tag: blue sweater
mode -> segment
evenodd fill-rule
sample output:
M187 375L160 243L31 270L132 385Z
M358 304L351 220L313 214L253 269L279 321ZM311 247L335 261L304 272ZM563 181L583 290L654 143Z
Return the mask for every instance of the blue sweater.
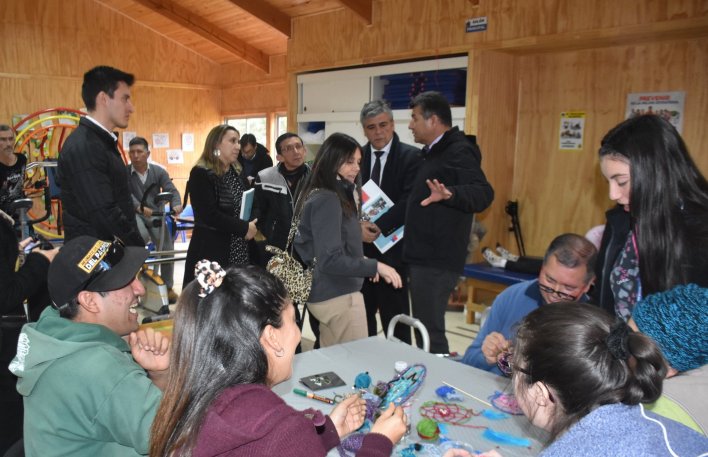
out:
M694 456L705 455L708 451L708 438L678 423L646 411L640 405L630 406L619 403L599 407L573 425L555 441L538 455L545 457L620 456L625 457Z
M484 339L492 332L499 332L509 341L516 335L515 326L527 315L539 307L543 302L538 286L538 279L515 284L504 290L494 301L488 316L475 339L465 352L461 362L483 370L489 371L498 375L503 375L496 364L492 365L488 364L481 350Z

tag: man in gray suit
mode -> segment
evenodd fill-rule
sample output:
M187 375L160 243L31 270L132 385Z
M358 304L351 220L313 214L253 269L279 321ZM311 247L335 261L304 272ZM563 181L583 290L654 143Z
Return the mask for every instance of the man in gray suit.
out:
M168 192L172 193L171 207L178 215L182 210L180 194L172 182L166 170L158 164L148 162L150 152L147 141L141 137L134 137L129 144L129 152L131 163L127 168L129 179L129 185L136 214L136 220L140 233L146 244L151 240L159 250L174 250L173 241L169 231L165 233L162 246L158 246L160 239L160 229L164 216L153 217L153 212L163 208L158 208L154 201L154 197L161 192ZM168 289L168 298L170 303L175 303L178 296L173 289L173 279L174 265L170 263L161 264L161 275Z

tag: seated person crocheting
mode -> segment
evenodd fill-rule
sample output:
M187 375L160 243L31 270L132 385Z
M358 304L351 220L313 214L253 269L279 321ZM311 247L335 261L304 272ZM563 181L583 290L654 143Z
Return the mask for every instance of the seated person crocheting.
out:
M500 355L510 348L517 323L529 313L544 304L562 301L586 301L588 297L585 294L592 284L597 253L595 246L585 238L579 235L568 233L556 237L551 243L544 257L543 264L538 279L515 284L506 289L494 300L490 312L475 339L465 352L461 362L499 375L503 373L496 364Z
M692 284L676 287L667 291L647 296L636 304L632 316L628 323L635 331L639 331L650 337L658 344L669 366L661 397L653 404L648 406L649 410L680 422L706 435L708 430L708 289Z
M708 453L708 438L681 424L646 411L642 403L654 402L661 393L663 380L666 374L666 364L657 345L645 335L632 331L626 323L596 306L573 303L555 303L543 306L526 316L519 327L514 346L512 363L513 375L512 382L519 406L533 424L549 432L550 442L539 455L544 457L597 456L649 457L654 456L696 456Z
M365 416L365 401L355 395L343 400L326 416L317 410L296 411L270 389L291 376L294 353L300 338L294 307L281 281L258 266L234 267L225 272L218 263L202 260L195 267L195 280L185 288L179 299L174 322L172 366L167 388L153 425L150 456L161 457L185 454L195 456L267 456L312 457L323 456L340 442L340 438L362 426ZM406 418L401 408L389 405L364 439L358 456L382 456L391 454L393 446L406 432Z
M136 307L145 290L136 277L148 255L144 247L125 247L118 240L110 243L88 236L79 236L64 244L49 267L48 286L53 305L45 309L36 323L25 324L20 335L16 356L9 368L18 377L17 390L24 398L24 449L26 457L43 456L130 456L147 455L149 444L149 430L160 400L169 365L169 340L151 329L138 330Z

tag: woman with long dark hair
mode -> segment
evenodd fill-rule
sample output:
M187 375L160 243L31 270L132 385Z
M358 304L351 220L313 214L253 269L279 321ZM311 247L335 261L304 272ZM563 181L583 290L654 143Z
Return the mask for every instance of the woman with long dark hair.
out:
M248 241L257 233L256 220L250 222L239 219L242 195L247 186L239 176L240 170L237 162L240 148L239 141L240 135L237 129L225 124L214 127L207 136L202 154L190 173L186 193L190 195L194 213L194 226L185 264L183 286L193 280L194 266L199 259L208 258L226 266L235 265L245 265L249 263Z
M402 286L401 278L395 269L377 260L364 257L360 224L359 220L360 194L356 184L361 156L359 144L351 137L342 133L334 133L325 140L314 162L309 182L301 194L296 213L302 213L294 245L302 260L314 268L313 282L307 306L311 313L320 323L320 343L322 347L368 337L368 331L363 297L360 291L365 278L373 278L376 282L380 278L398 288Z
M533 424L550 432L550 443L540 456L598 456L603 455L642 456L696 456L708 451L708 439L688 427L646 411L643 404L655 401L660 396L667 365L657 345L647 336L632 331L625 322L594 306L567 302L544 305L528 315L520 325L513 350L512 370L514 390L521 409Z
M598 280L593 294L596 301L605 309L627 320L636 302L644 296L670 289L677 285L693 283L708 288L708 183L693 161L680 135L671 124L658 116L645 115L626 120L609 131L603 138L599 152L602 173L608 181L610 198L618 203L617 207L609 211L596 270Z
M295 411L270 389L291 376L294 351L300 340L300 331L296 323L294 307L281 281L259 267L234 267L225 272L215 262L201 261L197 265L196 278L181 294L175 317L169 380L152 428L150 455L154 457L261 456L322 457L346 435L362 425L366 408L364 400L354 395L342 401L326 416L315 410ZM406 424L401 408L390 405L373 426L371 433L366 436L358 456L390 455L393 444L405 434Z

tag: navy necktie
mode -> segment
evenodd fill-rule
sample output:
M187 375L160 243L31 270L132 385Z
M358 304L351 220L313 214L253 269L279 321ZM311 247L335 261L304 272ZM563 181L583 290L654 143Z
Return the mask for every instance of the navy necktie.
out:
M381 171L381 162L380 158L384 153L386 151L376 150L378 151L373 151L376 156L376 158L371 174L371 178L377 185L380 185Z

